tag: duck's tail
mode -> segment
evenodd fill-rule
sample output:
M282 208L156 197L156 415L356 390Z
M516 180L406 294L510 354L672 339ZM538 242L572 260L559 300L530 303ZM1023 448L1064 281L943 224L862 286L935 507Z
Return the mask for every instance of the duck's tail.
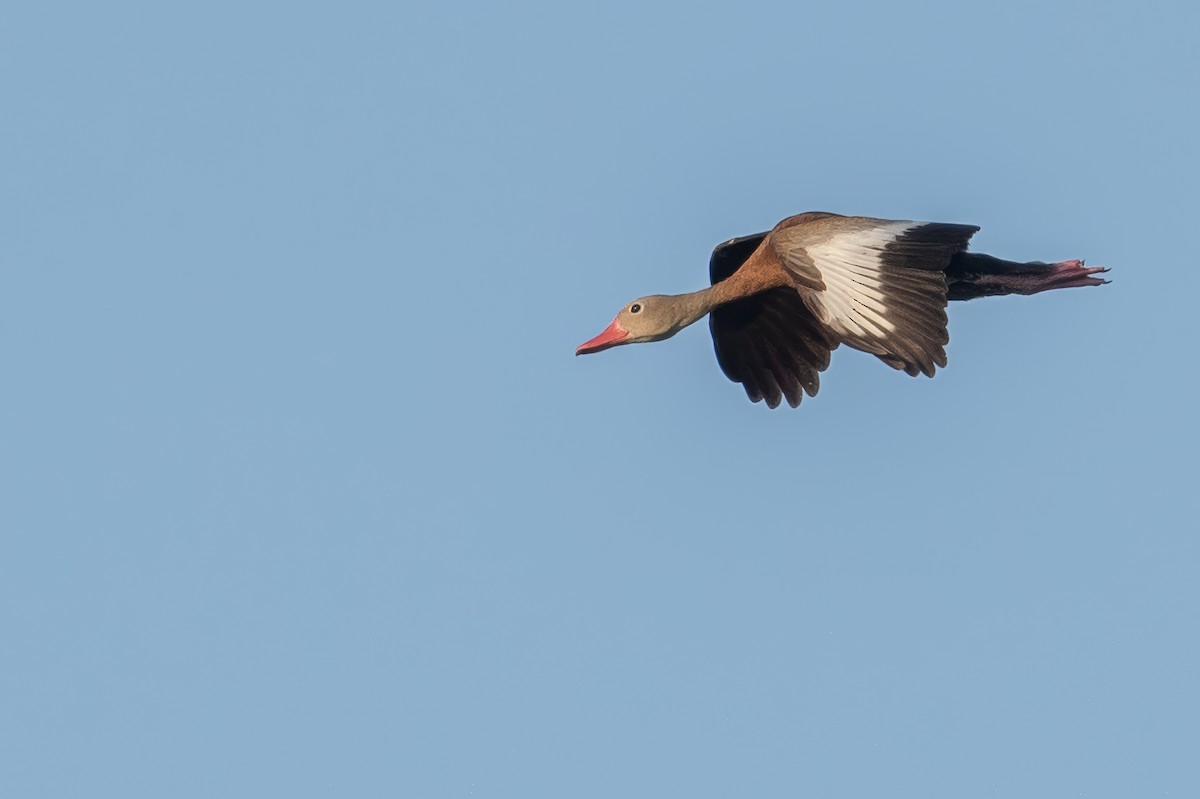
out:
M953 300L968 300L980 297L1013 294L1029 295L1052 289L1100 285L1110 282L1094 275L1110 271L1103 267L1085 267L1083 260L1072 260L1054 263L1005 261L989 255L963 252L954 255L946 271L948 286L948 299Z

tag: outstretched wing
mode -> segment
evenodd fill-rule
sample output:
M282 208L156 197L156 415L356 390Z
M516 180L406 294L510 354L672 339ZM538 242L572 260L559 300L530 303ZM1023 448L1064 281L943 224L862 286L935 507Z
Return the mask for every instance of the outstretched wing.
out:
M763 232L731 239L715 247L710 258L710 283L715 284L731 276L749 257L761 244L769 233Z
M780 287L720 306L710 313L709 323L719 364L728 378L742 384L753 402L764 400L773 409L785 398L792 407L798 407L805 393L814 397L819 387L819 373L829 366L831 350L839 344L815 318L795 289ZM768 234L761 233L728 241L714 249L710 263L710 279L714 284L731 276L762 243Z
M944 271L956 253L964 251L978 226L881 220L859 217L833 217L814 224L776 229L769 239L785 268L792 274L807 308L844 344L879 356L884 362L911 375L933 375L937 366L946 366L945 345L948 341L946 313L947 287Z

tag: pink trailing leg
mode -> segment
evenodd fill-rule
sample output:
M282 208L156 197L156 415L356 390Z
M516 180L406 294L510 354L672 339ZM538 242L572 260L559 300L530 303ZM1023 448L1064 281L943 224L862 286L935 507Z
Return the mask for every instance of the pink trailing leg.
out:
M1041 283L1031 293L1050 289L1089 286L1096 286L1105 284L1110 281L1092 276L1110 271L1105 267L1085 267L1084 260L1069 260L1051 264L1052 270L1047 274L1038 278Z
M985 256L980 256L992 264L1000 266L984 273L971 275L964 285L951 285L951 299L970 299L974 297L1002 294L1030 295L1053 289L1102 285L1110 282L1094 275L1110 271L1103 267L1085 267L1083 260L1071 260L1049 264L1034 262L1022 264L1002 261Z

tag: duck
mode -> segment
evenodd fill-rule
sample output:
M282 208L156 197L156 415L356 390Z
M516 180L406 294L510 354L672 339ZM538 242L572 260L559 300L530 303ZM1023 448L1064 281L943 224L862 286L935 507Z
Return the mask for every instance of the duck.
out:
M777 409L785 400L792 409L819 392L820 374L829 366L832 352L842 345L874 355L889 366L912 376L932 376L947 365L947 302L1106 284L1105 267L1086 267L1084 260L1016 262L967 251L971 237L981 229L976 225L896 220L808 211L783 219L769 231L734 238L715 246L709 262L710 286L687 294L642 296L626 304L604 330L575 349L576 355L593 354L623 345L666 340L707 315L718 365L731 381L741 384L750 400Z

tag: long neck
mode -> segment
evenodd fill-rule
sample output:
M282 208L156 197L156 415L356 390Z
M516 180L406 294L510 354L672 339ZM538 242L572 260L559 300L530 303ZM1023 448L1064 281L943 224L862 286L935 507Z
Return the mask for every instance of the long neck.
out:
M712 286L693 292L673 296L672 300L678 321L674 329L681 329L701 319L715 308L727 300L722 299L717 291L717 286Z
M765 279L755 272L742 269L730 277L712 286L693 292L675 296L674 298L682 318L679 327L684 327L693 323L723 304L750 296L781 285L786 285L788 281L780 269L780 275L770 275Z

